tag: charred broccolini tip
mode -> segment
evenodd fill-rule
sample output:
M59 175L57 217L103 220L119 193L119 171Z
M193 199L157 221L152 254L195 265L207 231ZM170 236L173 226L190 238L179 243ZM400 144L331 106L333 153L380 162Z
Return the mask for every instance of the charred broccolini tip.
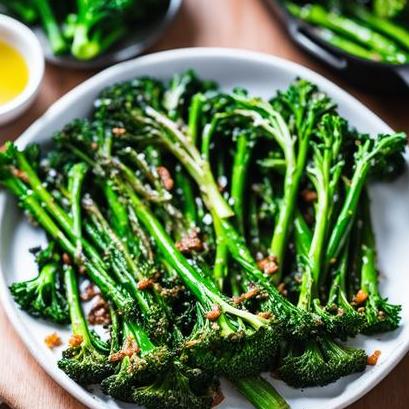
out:
M192 389L191 380L188 373L183 365L175 361L167 372L162 376L155 379L152 383L132 389L132 396L133 402L144 406L148 409L184 409L188 408L197 409L205 409L211 407L216 389L216 385L205 385L204 387Z
M122 344L119 349L112 351L109 360L116 368L115 373L103 380L101 385L104 392L116 398L126 401L133 401L132 394L135 387L142 385L153 380L163 375L170 363L171 355L166 347L156 346L143 328L135 322L130 322L124 321L122 324L122 330L120 336L122 339Z
M317 386L324 386L335 381L341 377L357 372L363 371L367 364L367 356L362 349L344 346L335 341L325 334L316 340L306 342L306 344L291 348L287 355L284 356L278 367L278 374L286 383L297 388L301 388Z

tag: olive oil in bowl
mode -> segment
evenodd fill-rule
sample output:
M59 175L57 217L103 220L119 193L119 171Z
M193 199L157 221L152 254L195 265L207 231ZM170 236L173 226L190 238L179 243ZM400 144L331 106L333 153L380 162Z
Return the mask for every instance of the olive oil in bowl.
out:
M29 72L27 64L22 55L12 46L6 42L0 39L0 106L9 102L16 98L16 97L22 93L27 85L29 78Z

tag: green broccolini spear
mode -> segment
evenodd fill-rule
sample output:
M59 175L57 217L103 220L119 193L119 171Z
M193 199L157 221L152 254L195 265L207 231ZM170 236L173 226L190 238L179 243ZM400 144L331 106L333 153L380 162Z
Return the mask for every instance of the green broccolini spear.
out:
M368 49L342 36L338 35L332 31L327 29L318 29L318 33L321 38L333 46L341 49L352 55L369 60L378 61L383 61L387 62L387 59L383 58L378 52Z
M388 17L389 18L394 17L398 15L407 8L408 4L407 0L373 0L372 5L374 12L379 16L384 18Z
M62 54L67 49L67 45L64 38L58 23L53 9L50 0L33 0L33 3L37 10L43 26L47 34L51 49L54 54Z
M389 135L379 135L373 138L363 134L357 141L358 148L354 156L355 163L353 173L346 197L333 229L330 235L324 262L324 271L328 270L329 266L335 262L341 250L344 245L355 218L362 190L368 179L369 172L387 172L388 158L393 158L396 154L400 155L406 144L406 137L402 132ZM326 280L326 274L321 274L321 284Z
M311 338L302 343L297 343L290 339L287 348L286 353L282 355L278 368L278 372L281 378L290 385L300 388L325 385L335 381L339 378L365 369L367 357L362 349L344 346L338 343L325 331L315 338ZM296 218L296 237L295 237L298 266L302 274L302 281L298 298L298 307L307 311L313 310L314 291L316 291L317 285L309 268L309 253L312 237L307 225L298 212ZM327 325L330 320L329 314L323 311L321 315ZM350 322L348 316L341 319Z
M71 229L72 221L68 214L56 204L51 196L42 184L35 171L28 162L23 151L18 151L14 145L9 143L5 152L0 154L0 172L2 184L10 190L19 199L20 203L38 222L63 250L75 260L77 249L75 245L76 237ZM82 264L85 268L90 279L98 286L108 299L111 299L124 314L135 315L135 301L127 294L117 289L115 281L109 275L105 269L102 261L94 247L84 240L82 240L83 247L89 252L89 258L85 254L81 254ZM71 237L65 234L56 223L53 218L65 226L64 230L71 232ZM26 185L25 181L29 182L33 190Z
M283 152L286 166L284 181L284 190L282 202L272 238L270 253L276 260L279 270L274 276L276 282L280 281L283 267L285 250L290 228L292 221L300 183L306 165L310 144L310 138L318 122L323 114L333 109L333 105L326 96L318 92L316 88L306 81L298 81L290 86L287 92L279 93L273 104L280 108L282 115L270 104L257 99L249 99L237 98L240 113L252 118L254 126L261 128L267 135L275 140ZM289 128L290 122L294 126Z
M378 31L386 35L391 38L407 50L409 50L409 31L403 26L398 23L378 16L370 12L364 8L354 5L347 9L351 10L352 14L364 23L374 30Z
M401 306L392 304L385 298L382 298L379 288L379 280L376 262L376 253L375 242L369 206L369 199L367 193L363 192L363 237L361 249L362 264L361 273L361 289L366 299L363 304L366 318L366 325L364 329L365 333L369 334L385 332L394 330L399 326L400 318Z

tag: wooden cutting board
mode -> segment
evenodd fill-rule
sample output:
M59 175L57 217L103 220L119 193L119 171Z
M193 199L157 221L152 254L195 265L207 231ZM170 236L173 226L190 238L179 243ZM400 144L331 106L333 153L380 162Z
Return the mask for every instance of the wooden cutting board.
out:
M408 98L393 96L375 96L348 85L300 51L289 41L278 23L261 0L185 0L180 15L161 41L150 51L155 51L181 47L204 46L212 46L242 48L260 51L284 57L305 65L325 75L361 100L395 129L409 132ZM16 409L79 409L83 407L53 381L45 373L33 359L13 329L0 307L0 398ZM48 66L40 94L34 105L25 115L6 127L0 128L0 144L9 139L15 139L59 97L94 73L74 71ZM349 409L407 409L409 405L408 375L409 371L409 356L377 387L358 402Z

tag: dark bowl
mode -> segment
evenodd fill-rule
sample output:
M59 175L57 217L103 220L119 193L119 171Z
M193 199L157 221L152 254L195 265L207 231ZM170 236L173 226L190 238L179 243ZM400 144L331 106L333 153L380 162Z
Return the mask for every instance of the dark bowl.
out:
M409 91L409 64L396 65L366 60L347 53L342 50L331 45L317 35L314 27L291 16L287 11L282 1L278 0L265 0L272 10L279 18L292 40L302 49L336 71L347 80L355 85L377 92L392 94L407 94Z
M183 0L170 0L167 9L154 21L148 25L144 25L128 33L124 38L114 45L107 51L98 57L88 61L80 61L69 55L65 55L57 56L52 53L46 36L41 27L35 27L34 31L40 41L47 61L51 63L59 66L77 69L96 69L106 67L134 57L142 53L156 42L162 35L166 29L176 16L181 6Z

